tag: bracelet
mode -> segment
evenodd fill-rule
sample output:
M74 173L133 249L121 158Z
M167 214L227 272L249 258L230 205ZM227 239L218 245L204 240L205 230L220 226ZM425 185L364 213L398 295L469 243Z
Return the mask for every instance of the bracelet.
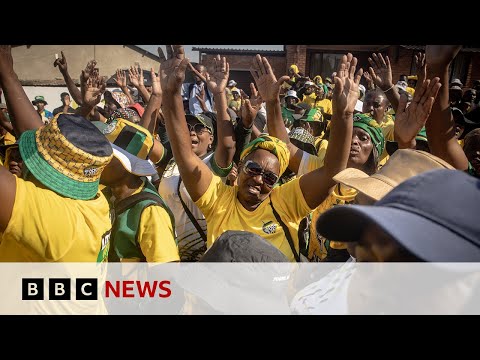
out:
M384 93L386 93L392 89L394 89L392 88L396 85L392 85L391 87L386 90L383 90Z

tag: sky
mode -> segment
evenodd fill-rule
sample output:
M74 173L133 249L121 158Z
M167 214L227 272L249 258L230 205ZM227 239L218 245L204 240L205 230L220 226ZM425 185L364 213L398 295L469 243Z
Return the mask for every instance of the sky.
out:
M197 47L220 48L225 48L242 49L265 50L283 50L284 45L184 45L185 50L186 52L186 56L193 62L199 62L198 55L198 51L192 51L192 47ZM138 45L138 46L151 52L157 55L157 47L160 46L165 46L163 45ZM163 47L163 51L165 48Z

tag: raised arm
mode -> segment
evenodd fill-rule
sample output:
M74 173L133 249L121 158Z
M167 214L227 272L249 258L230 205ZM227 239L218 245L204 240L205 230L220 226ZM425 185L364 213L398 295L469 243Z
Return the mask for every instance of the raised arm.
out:
M127 97L129 100L130 105L135 103L135 102L127 86L127 83L126 74L123 70L117 69L116 72L116 78L114 78L115 81L118 87L120 87L122 91Z
M58 66L59 70L63 77L67 87L74 101L80 106L82 105L82 100L81 91L77 87L70 76L68 71L68 67L66 58L62 50L61 53L62 57L55 60L54 67Z
M332 101L333 105L333 113L330 132L329 145L326 152L325 161L325 165L321 168L306 174L300 178L300 186L305 199L307 203L312 209L318 206L326 199L335 183L332 178L338 173L346 168L351 145L353 128L353 114L358 97L358 86L363 73L362 68L355 74L357 59L350 54L343 56L337 75L334 79L335 83L335 87Z
M0 126L2 127L13 135L15 135L15 133L11 122L9 121L4 113L5 112L0 111Z
M157 119L162 103L162 91L161 87L160 76L156 76L153 68L151 68L152 88L152 94L140 122L140 125L146 128L151 134L155 134ZM156 139L154 141L154 146L150 155L150 159L155 163L159 162L163 157L165 150L161 142Z
M96 63L90 61L82 72L80 78L82 101L82 106L77 109L75 113L84 117L89 118L94 115L96 106L101 100L101 98L106 89L106 78L100 76L99 69L94 67Z
M394 130L395 132L395 139L398 143L400 149L409 148L415 149L416 144L415 137L425 124L431 112L433 104L440 88L442 86L439 82L439 78L437 77L431 80L426 80L424 76L423 78L418 80L412 102L407 106L407 94L401 94L398 110L396 114Z
M394 85L392 79L392 71L388 55L384 58L381 53L377 54L373 53L371 58L367 58L371 66L369 70L371 77L377 87L379 87L385 94L387 98L390 102L396 113L399 105L400 96L397 89Z
M464 153L455 136L455 123L449 107L449 91L448 86L442 86L434 104L430 116L427 121L426 126L428 141L431 153L441 158L446 161L457 169L462 171L468 169L468 160ZM445 85L449 83L449 66L455 57L461 49L461 45L426 45L426 51L427 73L428 78L439 77L441 83Z
M13 68L13 59L11 53L11 45L0 45L0 86L4 92L7 105L11 119L13 128L17 137L19 137L24 132L28 130L36 129L44 125L40 117L25 93L16 73Z
M288 78L288 76L284 76L277 80L267 59L257 54L253 61L250 71L255 81L261 97L266 102L267 120L268 132L286 143L290 153L289 165L289 169L297 173L304 152L290 142L282 116L279 95L281 86Z
M229 65L225 57L221 58L218 54L208 65L206 79L208 88L212 93L214 97L215 108L217 113L217 137L218 141L215 153L215 161L220 168L227 168L231 165L235 152L234 129L229 115L227 111L228 106L225 89L228 81L229 73Z
M193 153L190 135L187 127L181 92L182 84L185 78L185 73L189 60L185 58L184 48L179 45L166 45L167 55L167 59L161 63L160 72L163 97L163 109L167 133L170 141L174 157L179 169L184 184L193 201L196 201L204 194L211 182L213 175L207 165L198 157Z
M146 88L144 84L144 80L143 71L139 66L138 70L136 66L131 66L129 70L128 69L129 75L129 79L133 86L136 87L140 95L143 99L145 103L148 103L150 99L150 95Z

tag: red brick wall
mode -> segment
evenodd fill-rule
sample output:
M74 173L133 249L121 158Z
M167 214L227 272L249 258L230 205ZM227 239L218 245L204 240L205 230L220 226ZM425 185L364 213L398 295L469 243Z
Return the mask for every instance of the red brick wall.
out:
M227 55L225 56L230 67L230 70L246 70L248 71L251 66L253 58L253 55L250 54L246 55ZM277 78L282 76L286 74L286 60L284 56L266 56ZM201 60L201 64L205 64L215 56L208 54L203 56Z
M391 63L392 71L392 78L394 85L399 80L399 76L403 74L407 75L411 75L412 62L414 51L407 49L394 45L389 48L387 53L389 57Z
M290 65L295 64L299 67L299 71L305 74L306 69L307 47L306 45L286 45L286 55L287 53L285 73L286 74L288 73L288 69Z

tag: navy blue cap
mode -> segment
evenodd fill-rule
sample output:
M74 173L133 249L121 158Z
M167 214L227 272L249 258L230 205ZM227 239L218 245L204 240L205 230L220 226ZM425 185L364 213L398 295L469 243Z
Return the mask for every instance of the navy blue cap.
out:
M317 232L329 239L342 242L357 241L369 224L375 224L420 259L430 262L480 262L480 223L479 219L480 199L480 180L461 171L441 169L424 173L403 182L373 206L359 206L355 205L337 206L323 214L317 221Z

